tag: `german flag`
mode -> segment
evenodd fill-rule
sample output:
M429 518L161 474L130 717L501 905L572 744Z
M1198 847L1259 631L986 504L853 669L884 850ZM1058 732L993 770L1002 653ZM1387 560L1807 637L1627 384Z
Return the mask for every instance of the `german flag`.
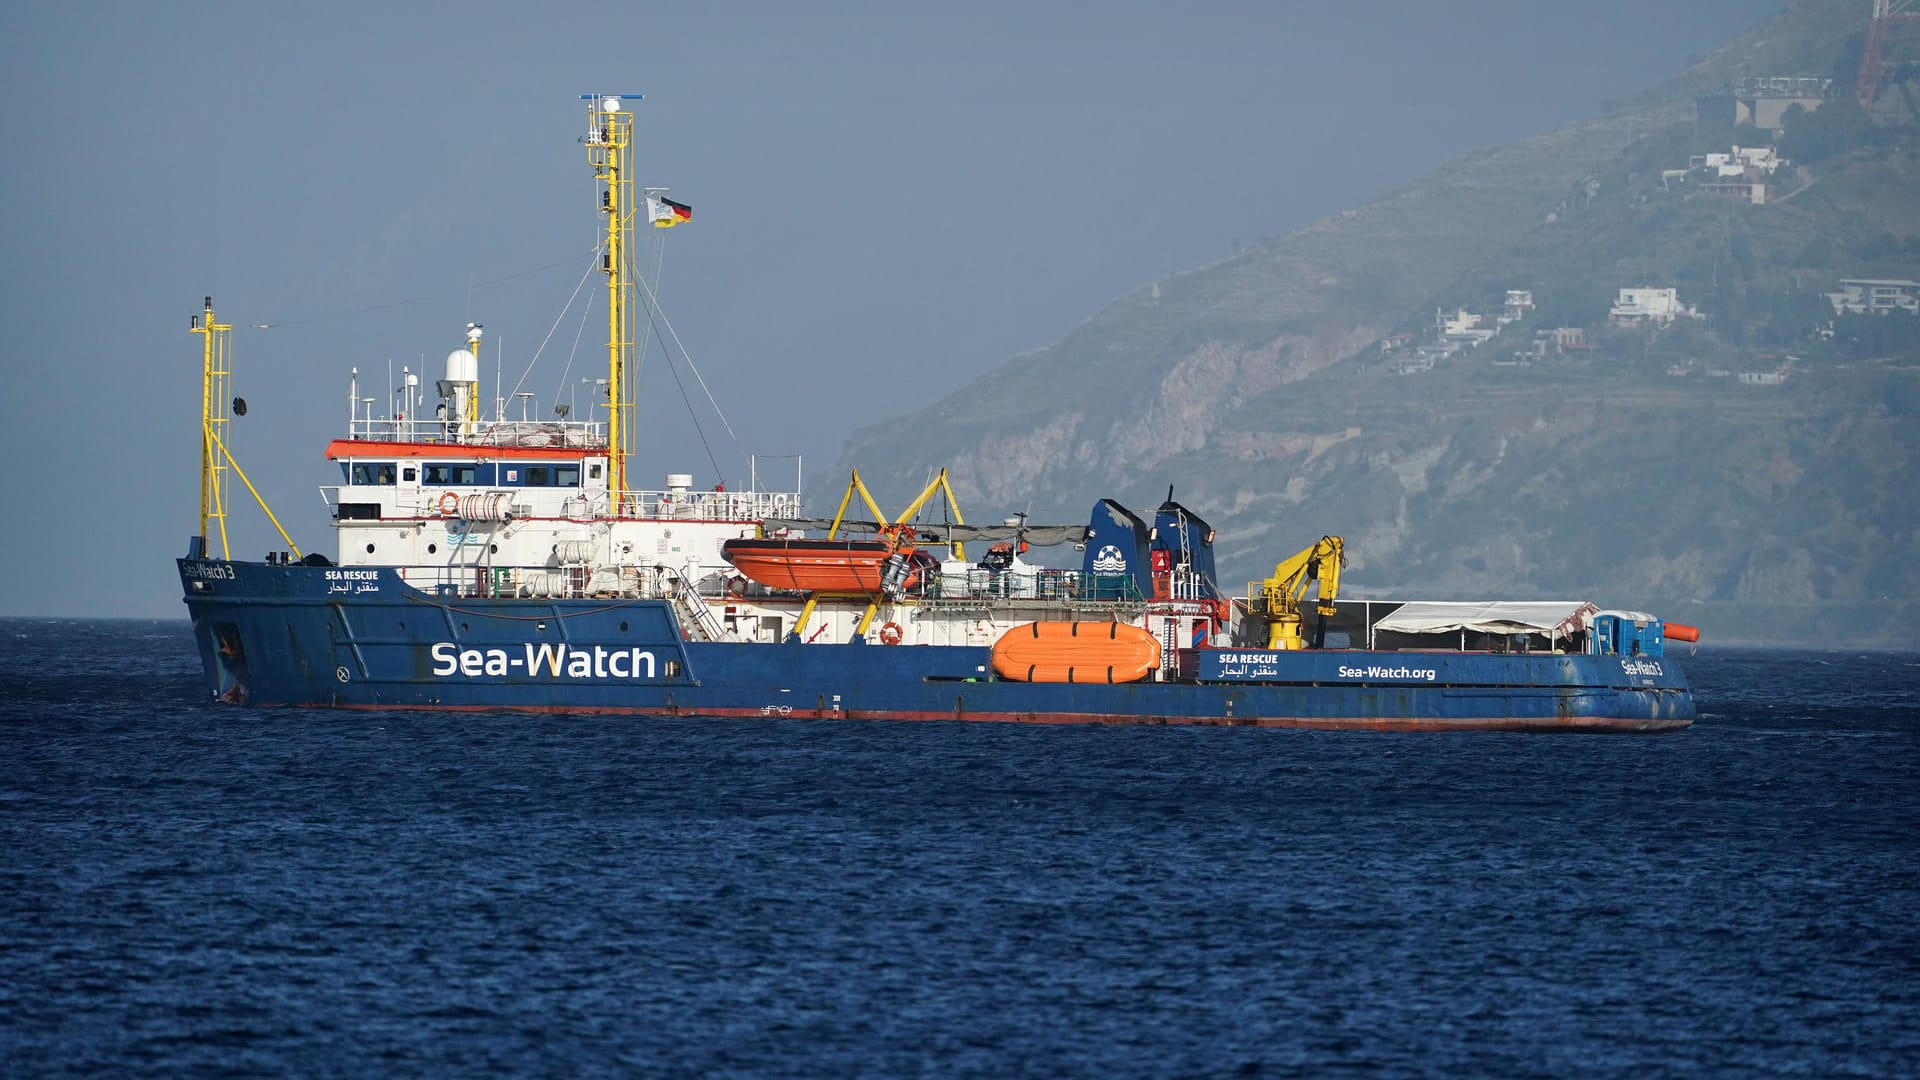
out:
M692 220L692 208L688 205L663 197L650 200L650 215L653 225L657 228L666 228Z

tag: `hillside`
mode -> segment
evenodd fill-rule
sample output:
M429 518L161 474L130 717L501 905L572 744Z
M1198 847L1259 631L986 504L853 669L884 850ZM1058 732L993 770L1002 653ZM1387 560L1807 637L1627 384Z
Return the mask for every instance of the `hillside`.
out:
M1766 206L1706 193L1662 173L1757 133L1696 120L1693 99L1750 72L1826 72L1844 67L1860 4L1804 0L1627 105L1557 131L1447 163L1398 193L1120 297L1057 345L1010 359L973 384L917 413L856 433L846 455L878 491L914 490L930 468L948 465L964 501L981 507L1078 506L1106 494L1149 510L1169 484L1220 528L1221 571L1232 587L1326 531L1347 536L1355 593L1449 596L1581 595L1704 622L1720 640L1909 643L1920 624L1920 509L1908 479L1919 460L1920 348L1887 319L1835 319L1823 298L1844 277L1920 278L1920 147L1909 130L1875 130L1782 171ZM1507 289L1530 291L1535 306L1478 347L1409 366L1406 346L1430 336L1435 308L1498 311ZM1662 329L1609 327L1607 307L1625 286L1671 287L1704 315ZM1539 348L1539 330L1566 326L1577 348ZM1816 127L1802 116L1782 139L1814 150ZM1844 109L1818 120L1836 131Z

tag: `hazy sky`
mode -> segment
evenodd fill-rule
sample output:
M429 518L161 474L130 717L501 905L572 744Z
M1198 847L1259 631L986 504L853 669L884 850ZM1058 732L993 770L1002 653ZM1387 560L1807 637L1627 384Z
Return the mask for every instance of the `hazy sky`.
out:
M183 616L173 560L197 525L199 340L184 331L207 293L234 331L236 389L252 406L235 428L235 452L306 550L336 546L316 489L338 477L320 451L345 425L348 368L376 395L403 363L434 377L469 318L486 324L512 387L559 316L597 238L580 92L639 91L637 172L695 208L693 224L665 232L663 305L748 451L805 454L810 478L825 481L847 431L926 403L1019 351L1052 343L1121 293L1401 186L1446 156L1548 130L1643 89L1779 8L1779 0L1616 0L1610 3L1272 3L718 4L13 3L0 12L5 361L4 445L16 479L0 614ZM677 470L717 478L659 354L649 361L638 484ZM577 306L524 381L542 414L605 364L591 325L570 368ZM269 531L250 505L236 509L233 533L245 558L267 551ZM704 429L725 480L742 483L739 452L710 418Z

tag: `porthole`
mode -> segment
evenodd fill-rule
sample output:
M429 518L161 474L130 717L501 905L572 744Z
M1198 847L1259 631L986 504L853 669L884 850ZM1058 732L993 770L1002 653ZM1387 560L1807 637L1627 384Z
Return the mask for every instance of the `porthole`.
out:
M464 622L460 624L460 630L462 634L466 634L469 630L469 625Z
M628 623L624 621L619 623L619 630L623 632L628 631L629 627Z
M375 550L375 545L372 543L368 543L365 548L366 552L371 555Z
M497 544L491 544L490 547L490 553L494 554L498 553L499 549Z
M437 545L433 543L429 543L427 550L429 554L433 554L437 552Z

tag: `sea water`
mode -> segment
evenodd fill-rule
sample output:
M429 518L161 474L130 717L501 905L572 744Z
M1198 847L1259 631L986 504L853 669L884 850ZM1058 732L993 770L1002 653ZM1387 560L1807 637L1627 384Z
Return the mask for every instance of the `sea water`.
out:
M208 702L185 622L0 621L7 686L0 718L0 1065L7 1075L616 1073L634 1075L1898 1076L1920 1072L1920 655L1705 650L1680 662L1696 686L1700 722L1672 736L1429 735L1251 730L247 710Z

